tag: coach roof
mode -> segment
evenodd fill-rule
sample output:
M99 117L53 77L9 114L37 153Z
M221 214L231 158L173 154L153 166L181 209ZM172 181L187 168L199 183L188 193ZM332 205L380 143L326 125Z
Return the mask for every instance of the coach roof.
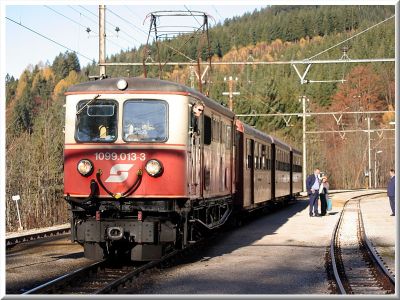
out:
M116 78L110 78L101 80L91 81L71 86L67 90L65 94L67 95L72 94L80 94L78 93L86 94L90 93L95 94L113 94L111 93L122 94L127 93L131 94L148 92L149 94L153 93L162 94L163 92L167 94L186 94L192 96L197 99L203 101L206 106L210 108L226 115L232 118L234 117L234 113L227 108L197 91L188 87L173 82L155 79L132 77L118 77ZM123 78L127 83L127 88L123 90L119 90L117 87L117 82Z
M263 132L257 129L256 129L249 125L244 123L243 123L244 133L259 139L265 141L269 143L272 143L272 139L270 136Z

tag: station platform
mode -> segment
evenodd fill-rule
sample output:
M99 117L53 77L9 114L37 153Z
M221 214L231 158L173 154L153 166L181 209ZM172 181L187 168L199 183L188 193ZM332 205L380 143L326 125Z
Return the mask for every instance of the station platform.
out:
M6 232L5 236L7 240L9 238L14 238L19 237L26 236L30 235L43 233L51 231L62 230L71 228L70 227L70 223L66 223L66 224L57 225L49 227L38 228L13 232Z

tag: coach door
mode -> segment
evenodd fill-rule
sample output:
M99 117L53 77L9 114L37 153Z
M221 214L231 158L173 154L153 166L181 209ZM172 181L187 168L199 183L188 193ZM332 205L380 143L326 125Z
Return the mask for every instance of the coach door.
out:
M251 139L246 139L246 164L244 174L244 182L243 186L244 196L244 207L252 207L254 203L254 141Z
M188 169L190 192L190 197L196 197L201 196L201 186L202 182L201 175L201 139L201 132L203 125L203 115L198 116L192 111L197 109L190 105L189 108L189 142L188 165Z

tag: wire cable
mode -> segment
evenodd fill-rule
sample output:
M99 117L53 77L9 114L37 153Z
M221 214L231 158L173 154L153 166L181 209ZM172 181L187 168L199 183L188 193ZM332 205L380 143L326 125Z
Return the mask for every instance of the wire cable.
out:
M224 19L218 11L216 7L213 5L211 6L213 7L215 11L221 19L222 22Z
M134 38L134 37L127 33L123 31L120 32L124 33L127 36L140 44L140 42ZM98 16L86 8L80 5L79 5L80 7L96 17L97 18ZM110 22L106 20L106 23L110 25L115 28L119 27L120 26L116 26ZM127 42L130 43L130 41Z
M190 9L185 5L184 6L188 12L189 12L199 25L199 26L203 26L202 25L192 13Z
M324 50L309 58L306 60L310 60L332 49L354 38L359 35L360 35L373 28L395 17L395 15L392 15L392 16L378 23L373 25L358 33L348 38L343 41L336 44L329 48Z
M98 22L90 18L83 14L82 13L71 6L68 6L76 12L92 21L94 23L98 24ZM110 39L107 39L109 42L122 49L127 48L125 47L124 47ZM129 46L131 43L131 42L127 40L122 37L120 38L124 40L128 43ZM95 34L98 35L99 33L94 30L90 30Z
M65 15L50 7L46 5L43 6L54 12L60 15L74 23L86 29L87 28L89 27L85 26L78 22Z
M8 20L34 33L50 41L66 49L73 52L90 61L94 60L83 54L68 47L46 36L20 23L8 17L4 17Z
M98 24L98 21L94 20L86 15L84 14L80 11L74 8L73 6L69 5L69 7L73 10L86 18L92 22L96 24Z
M108 11L125 22L131 25L138 30L147 37L147 32L146 32L129 21L119 15L111 10L110 8L107 8L107 12Z

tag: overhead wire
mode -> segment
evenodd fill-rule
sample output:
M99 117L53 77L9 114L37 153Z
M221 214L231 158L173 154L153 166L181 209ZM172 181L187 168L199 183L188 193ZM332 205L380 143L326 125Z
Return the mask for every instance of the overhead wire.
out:
M213 7L215 11L221 19L222 22L223 20L224 19L218 11L216 7L213 5L211 6Z
M74 23L84 28L88 28L89 27L85 26L78 22L65 15L58 11L46 5L43 6L54 12L60 15Z
M81 53L66 46L56 41L33 29L18 22L8 17L4 17L8 20L30 31L60 46L82 57L88 59L86 60L92 61L93 59Z
M140 42L132 36L124 31L120 31L123 33L127 36L140 44ZM81 8L93 15L97 18L98 16L83 6L81 5L79 5ZM121 26L116 26L110 22L106 20L106 23L110 25L115 28L119 27ZM126 39L123 40L127 41ZM130 41L127 42L130 43Z
M188 12L189 12L199 25L199 26L203 26L192 13L190 9L185 5L184 6Z
M131 25L147 37L147 35L148 33L140 28L136 26L136 25L122 17L113 11L109 8L106 10L108 11L120 19L127 23Z
M77 10L77 9L70 5L68 5L71 9L83 16L89 20L96 24L98 24L98 20L94 20L90 17L89 17L81 12L82 11Z
M130 10L129 11L132 15L133 16L139 18L141 17L138 15L129 8L129 6L125 5L124 6L128 9L126 10Z
M354 38L366 32L371 29L376 27L385 22L395 17L395 15L393 15L380 22L371 26L360 32L332 46L318 53L307 59L308 60L310 60L332 49Z
M75 11L76 12L85 17L93 22L93 23L98 24L98 21L95 21L89 17L85 15L81 12L69 5L69 7ZM110 39L107 40L116 46L122 49L126 48L121 45ZM131 42L127 40L122 37L121 39L125 40L128 44L131 44ZM98 35L98 32L91 30L94 33ZM83 8L85 7L80 6ZM89 12L91 13L90 10ZM95 16L97 17L96 14Z

